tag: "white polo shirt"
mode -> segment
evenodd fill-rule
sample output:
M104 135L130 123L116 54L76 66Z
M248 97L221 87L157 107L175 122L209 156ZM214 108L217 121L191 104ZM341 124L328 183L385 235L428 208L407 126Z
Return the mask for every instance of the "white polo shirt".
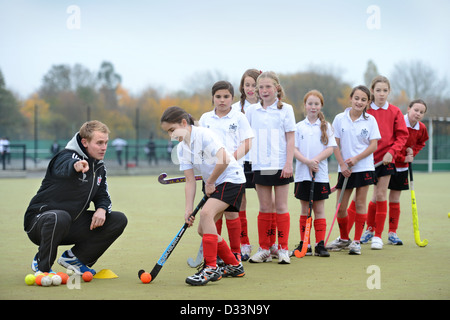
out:
M212 130L201 127L191 126L192 129L189 146L185 141L183 141L177 145L177 153L180 164L180 171L194 169L202 175L204 181L206 182L213 171L218 160L216 157L217 152L223 147L228 154L230 153L226 150L225 146ZM230 163L223 173L219 176L215 183L216 186L226 182L236 183L237 184L247 182L241 164L240 166L231 154L230 156Z
M239 110L232 108L228 114L220 118L214 110L204 113L201 117L199 121L200 126L213 130L222 141L225 146L230 153L233 154L242 142L247 139L253 139L254 135L246 116ZM243 156L238 162L242 164L244 160Z
M320 141L322 133L320 128L321 124L320 118L313 123L311 123L307 118L296 124L295 141L295 146L300 152L304 156L309 159L313 158L329 147L335 147L337 146L334 134L333 129L329 123L327 123L327 129L328 143L326 146ZM296 182L307 181L311 181L311 176L307 165L297 160L296 163L294 181ZM319 164L319 170L315 176L315 181L322 183L329 183L328 168L328 160L324 159Z
M282 170L286 162L286 141L285 132L295 132L296 123L292 106L284 102L281 110L277 108L278 99L273 104L264 109L260 103L253 104L247 108L246 115L254 132L255 136L250 153L250 159L252 163L252 170Z
M351 108L347 108L344 112L337 115L333 121L333 125L335 137L340 139L340 144L341 154L344 160L362 153L369 145L371 140L379 140L381 137L376 119L371 115L367 113L365 115L367 119L364 118L362 114L357 120L353 122L349 114ZM373 153L361 160L352 168L352 172L374 171L374 162ZM340 172L340 166L338 166L338 172Z
M242 113L242 109L240 99L239 101L233 104L232 105L232 109L236 109L240 112ZM245 100L244 105L244 113L246 112L248 108L251 104L249 101Z

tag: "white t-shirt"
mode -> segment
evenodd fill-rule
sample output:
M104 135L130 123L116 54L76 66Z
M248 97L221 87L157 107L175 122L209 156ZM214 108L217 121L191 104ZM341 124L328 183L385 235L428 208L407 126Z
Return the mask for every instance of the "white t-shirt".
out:
M180 164L180 171L193 169L199 172L202 176L205 183L213 171L218 160L216 157L217 152L223 147L230 156L230 161L228 166L222 174L218 178L215 183L216 186L226 182L237 183L235 184L245 183L246 181L242 166L238 164L232 155L226 150L225 146L212 130L207 128L192 126L192 128L189 146L185 141L183 141L177 145L177 153Z
M199 121L200 126L208 128L215 132L230 153L233 154L242 142L247 139L255 137L246 116L239 110L232 108L228 114L222 117L217 116L215 110L204 113L201 117ZM242 164L244 160L243 156L238 162Z
M253 104L247 109L246 114L248 120L254 132L255 136L250 153L250 159L252 163L252 170L282 170L286 162L286 153L287 145L285 132L294 132L296 124L292 106L284 102L281 110L277 108L278 98L272 105L264 109L260 103Z
M381 137L376 119L371 115L367 113L365 115L367 119L364 119L362 114L357 120L353 122L349 114L351 108L347 108L344 112L337 115L333 121L333 125L335 137L340 139L340 144L341 154L344 160L356 156L365 150L369 145L371 140L379 140ZM354 172L374 171L374 162L373 153L361 160L351 169ZM340 172L340 166L338 166L338 172Z
M304 156L309 159L313 158L329 147L335 147L337 146L334 134L333 129L329 123L327 123L327 128L328 143L326 146L320 141L322 133L320 128L321 124L320 118L315 121L317 122L311 123L307 118L296 124L295 141L295 146L300 152ZM305 164L297 160L296 162L294 182L311 181L311 177L309 167ZM325 183L329 183L328 168L328 160L324 159L319 164L319 171L315 173L315 182Z

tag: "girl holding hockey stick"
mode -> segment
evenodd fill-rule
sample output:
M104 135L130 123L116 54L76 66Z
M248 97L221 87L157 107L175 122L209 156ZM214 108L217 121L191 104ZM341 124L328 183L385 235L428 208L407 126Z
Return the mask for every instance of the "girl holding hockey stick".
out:
M396 173L391 178L389 184L389 221L388 244L401 245L404 243L397 237L397 231L400 214L400 200L401 190L409 190L408 175L408 171L409 163L413 162L414 158L423 148L426 142L429 138L426 126L421 122L427 110L427 105L422 99L412 100L408 107L406 115L404 115L405 122L409 133L408 139L406 143L398 154L395 161Z
M218 281L224 276L230 276L241 277L245 275L243 266L236 258L223 238L217 233L215 219L226 211L238 211L245 186L245 177L242 168L228 151L220 140L210 129L195 126L192 116L181 108L175 106L166 109L161 118L161 128L170 135L171 139L175 139L180 142L177 146L177 152L180 163L180 170L184 172L186 178L185 191L185 220L189 225L193 225L194 219L192 215L196 190L196 184L194 169L200 172L205 183L205 194L209 196L200 213L200 219L198 230L203 242L203 251L205 263L203 269L197 273L186 278L186 283L193 285L203 285L211 281ZM223 269L219 269L216 262L218 255L226 264Z
M227 81L217 81L212 88L212 99L214 110L207 112L202 115L199 121L200 126L208 128L215 132L227 149L234 157L238 162L247 154L251 147L251 141L254 136L247 119L243 113L231 107L234 96L234 89L231 83ZM225 212L226 222L229 237L231 252L241 261L241 222L239 212ZM220 216L216 223L218 234L221 235L222 223L222 216ZM242 195L243 199L245 195L245 187Z
M332 127L325 119L322 109L324 102L323 94L316 90L312 90L305 95L303 100L306 118L296 125L294 155L297 160L294 180L295 184L294 194L296 198L300 200L301 206L301 213L299 222L301 239L304 239L305 227L307 218L309 203L309 192L311 184L312 172L316 172L315 177L313 204L315 237L315 255L328 258L329 254L324 245L324 240L326 232L326 220L324 207L325 201L330 193L327 158L333 154L334 148L337 146ZM301 241L299 247L293 251L297 250L301 251L303 241ZM311 254L311 249L308 243L308 248L307 255Z
M258 226L259 244L259 249L248 261L254 263L267 262L272 260L270 249L272 244L270 235L275 232L272 226L273 203L272 198L273 189L275 194L275 200L278 243L278 260L280 264L290 264L290 259L288 249L288 242L290 226L290 217L288 207L288 201L289 183L293 182L293 162L295 131L295 118L292 106L282 101L284 94L277 75L273 72L264 72L258 77L256 89L261 101L249 107L246 114L250 124L255 133L255 140L250 155L259 204Z
M370 240L372 240L371 248L377 250L383 249L383 242L381 238L384 227L387 214L387 191L391 175L395 175L395 159L407 141L409 135L403 115L399 108L389 103L387 99L390 92L390 82L385 76L377 76L372 80L371 89L372 101L367 112L375 117L382 135L374 155L375 164L381 161L384 163L376 169L376 183L374 186L373 195L368 207L367 228L361 239L361 243L366 243Z
M333 121L333 125L337 146L335 150L335 156L339 164L338 170L337 197L344 191L341 204L337 213L337 219L341 236L326 246L328 250L339 251L347 247L350 249L349 254L361 254L360 240L364 227L367 216L366 211L366 199L368 191L370 185L374 183L375 172L373 157L373 153L377 148L377 142L381 137L377 123L374 117L365 112L370 102L370 90L364 86L356 86L352 91L350 95L351 103L351 108L347 108L344 112L337 115ZM355 206L356 210L355 223L355 235L353 243L350 239L348 229L348 217L346 209L354 188L355 190ZM348 177L346 188L342 190L343 182L346 177Z

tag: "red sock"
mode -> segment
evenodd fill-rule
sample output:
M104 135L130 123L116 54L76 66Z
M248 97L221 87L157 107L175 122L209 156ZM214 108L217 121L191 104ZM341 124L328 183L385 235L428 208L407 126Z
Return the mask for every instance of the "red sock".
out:
M390 202L389 205L389 232L391 232L396 233L398 228L399 219L400 213L400 203L394 203Z
M347 210L348 218L348 231L349 235L352 228L355 221L356 209L355 205L355 201L353 200L352 200L350 205Z
M371 200L369 203L367 215L367 229L373 231L375 230L375 225L376 207L376 203L373 203Z
M359 214L359 213L355 215L355 235L354 240L356 241L360 241L361 236L363 232L365 223L367 219L367 214Z
M229 238L231 250L234 253L240 253L240 243L241 243L240 239L241 229L241 224L239 216L238 218L230 220L227 219L226 222Z
M205 260L205 264L210 267L214 268L218 265L216 263L217 261L217 251L218 245L217 243L218 239L218 235L214 234L204 234L202 239L203 245L203 255Z
M340 232L340 238L343 240L349 240L348 229L348 216L343 217L345 218L339 218L338 216L337 221L339 226Z
M324 241L326 232L327 225L326 223L326 219L316 219L314 220L315 238L315 243L319 243L320 241Z
M222 241L217 244L217 253L219 257L223 260L225 264L230 264L235 266L239 264L239 263L234 255L228 246L225 240L223 238Z
M288 243L290 227L290 214L288 213L285 213L281 214L276 214L276 218L278 233L278 242L279 248L286 250L288 249Z
M387 201L377 201L376 205L376 209L375 224L376 225L375 230L375 236L381 238L382 233L384 229L384 226L387 214Z
M271 227L270 240L270 246L271 246L276 243L277 237L277 213L271 213L272 217Z
M250 244L250 242L248 236L248 228L247 224L246 211L241 211L240 210L239 215L241 226L241 233L240 238L241 244Z
M306 215L300 215L299 223L300 231L300 238L302 242L304 240L305 232L307 217Z
M220 219L216 221L216 227L218 235L221 235L223 220L221 217Z
M267 250L270 248L271 244L270 238L272 227L271 228L272 222L272 215L271 213L267 213L259 212L258 219L258 226L259 244L261 248Z

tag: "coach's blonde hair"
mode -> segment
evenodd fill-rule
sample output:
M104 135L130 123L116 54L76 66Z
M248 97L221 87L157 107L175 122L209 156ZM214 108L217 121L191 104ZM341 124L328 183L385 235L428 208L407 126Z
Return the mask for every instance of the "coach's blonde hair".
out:
M91 120L93 121L88 121L83 124L80 129L79 132L80 137L86 139L87 141L91 141L93 137L93 136L96 131L108 134L110 133L110 131L106 124L103 123L97 120Z

